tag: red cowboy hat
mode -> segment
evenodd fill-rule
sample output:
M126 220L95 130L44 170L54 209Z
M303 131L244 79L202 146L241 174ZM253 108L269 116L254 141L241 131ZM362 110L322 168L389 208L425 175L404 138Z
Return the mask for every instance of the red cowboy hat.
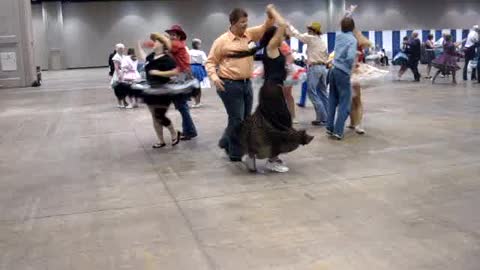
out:
M174 33L178 34L181 40L185 40L187 39L187 35L186 34L180 25L174 25L169 29L164 32L169 33L167 34Z

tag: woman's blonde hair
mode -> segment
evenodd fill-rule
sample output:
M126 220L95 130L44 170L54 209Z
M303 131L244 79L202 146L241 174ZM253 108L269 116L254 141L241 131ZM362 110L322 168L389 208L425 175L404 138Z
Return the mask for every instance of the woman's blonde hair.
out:
M160 33L156 32L150 34L150 39L153 41L158 41L164 45L164 51L168 51L168 48L170 48L170 42L169 38L168 38L164 35Z
M357 46L362 48L363 49L369 48L373 47L373 46L372 42L367 39L361 32L355 29L353 32L354 35L357 40L358 45Z

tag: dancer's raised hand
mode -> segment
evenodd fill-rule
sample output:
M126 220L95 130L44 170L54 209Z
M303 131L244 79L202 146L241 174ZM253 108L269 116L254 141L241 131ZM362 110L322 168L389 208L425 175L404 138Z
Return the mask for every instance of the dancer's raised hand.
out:
M350 5L349 10L352 14L356 9L358 6L359 5Z
M275 5L273 4L269 4L268 6L267 4L266 11L266 12L269 18L273 18L272 10L273 12L275 9Z

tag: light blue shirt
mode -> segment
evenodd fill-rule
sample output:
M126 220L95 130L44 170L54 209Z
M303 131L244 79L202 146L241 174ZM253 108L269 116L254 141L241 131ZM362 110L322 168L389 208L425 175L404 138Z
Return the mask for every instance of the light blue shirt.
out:
M348 32L346 33L341 33L336 36L335 46L335 50L334 67L341 70L351 76L352 69L355 61L357 49L357 41L352 32Z

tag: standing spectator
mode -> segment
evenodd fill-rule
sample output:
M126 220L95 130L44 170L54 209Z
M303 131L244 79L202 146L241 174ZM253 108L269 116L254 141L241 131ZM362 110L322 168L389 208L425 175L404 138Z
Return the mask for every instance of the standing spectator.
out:
M466 43L464 48L465 56L465 63L463 71L463 80L466 81L468 80L468 66L469 62L475 58L475 55L476 43L479 42L479 34L480 28L478 25L474 25L472 29L470 31L468 35ZM471 78L472 80L476 80L476 76L475 72L472 72Z
M389 66L389 59L385 50L386 49L382 49L380 53L380 61L383 67L384 66Z
M192 73L195 78L200 82L202 88L210 88L208 77L205 66L204 66L207 60L207 57L205 52L201 50L201 45L202 43L200 39L192 39L192 48L190 51L189 49L191 67ZM192 108L197 108L201 107L201 88L198 92L193 94L196 103L192 105Z

